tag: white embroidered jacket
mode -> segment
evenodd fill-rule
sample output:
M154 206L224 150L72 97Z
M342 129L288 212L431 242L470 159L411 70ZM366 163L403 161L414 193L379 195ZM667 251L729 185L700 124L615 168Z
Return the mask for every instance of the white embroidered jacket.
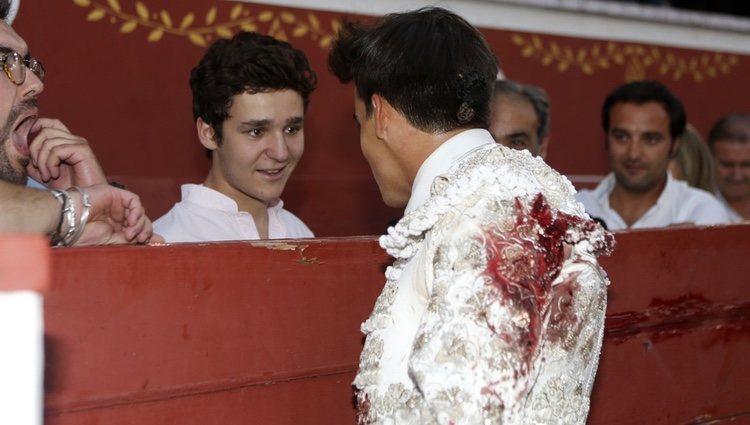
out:
M496 145L485 130L470 130L450 139L428 159L434 172L419 172L433 183L424 202L411 209L379 242L397 260L386 271L387 281L371 315L361 328L367 336L355 384L360 424L585 424L603 334L607 279L595 256L610 252L614 238L589 218L575 198L572 184L537 158Z

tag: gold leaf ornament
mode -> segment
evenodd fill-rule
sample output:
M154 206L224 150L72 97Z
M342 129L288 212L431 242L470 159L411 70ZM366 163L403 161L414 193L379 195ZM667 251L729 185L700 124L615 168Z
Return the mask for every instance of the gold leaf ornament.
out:
M328 36L325 36L320 39L319 46L322 48L327 48L331 45L333 37L332 39L332 37L327 35Z
M532 37L532 43L534 47L535 48L539 50L542 49L542 43L541 39L537 36L536 35Z
M227 39L229 39L233 37L233 32L227 28L225 27L221 27L221 26L216 28L216 34L221 37Z
M188 34L188 39L194 44L200 47L205 47L207 44L205 38L201 35L198 33L192 32Z
M676 81L689 76L697 83L703 82L708 78L717 78L721 73L726 74L739 62L739 57L735 55L726 56L719 53L710 54L702 53L688 57L654 46L645 46L637 44L622 44L610 41L605 44L594 43L589 47L576 48L568 46L560 46L555 40L545 44L541 37L535 35L527 39L518 34L512 34L511 39L512 43L518 46L522 57L539 60L542 66L554 65L558 72L563 73L577 67L584 75L593 75L596 71L612 69L617 66L624 68L624 77L626 81L631 81L646 78L650 68L662 76L669 76Z
M148 10L147 0L134 0L131 12L122 6L122 0L70 0L79 7L88 8L86 21L100 21L107 17L113 25L120 21L119 32L123 34L133 33L141 27L148 31L146 38L148 42L152 43L162 40L166 34L185 37L191 44L205 48L213 38L231 38L238 30L260 32L285 41L291 36L297 38L307 37L318 44L320 48L328 48L341 26L340 21L334 18L329 21L330 29L323 28L321 21L313 12L307 12L301 20L296 14L288 10L276 12L272 10L263 10L255 12L246 4L234 4L228 11L228 19L219 18L219 7L211 6L204 15L205 24L195 24L200 20L199 13L189 12L176 21L167 9Z
M106 12L105 10L100 8L97 8L93 10L87 15L86 20L91 22L101 20L105 15L106 17Z
M139 1L138 0L135 4L136 10L137 15L144 21L148 21L149 17L149 13L148 9L144 4Z
M151 31L146 39L150 42L154 42L159 41L162 37L164 33L164 29L160 27Z
M171 28L173 24L172 25L172 20L170 14L166 11L161 9L160 13L160 17L162 21L167 28Z
M568 47L567 47L563 49L565 57L567 61L573 61L574 57L572 49Z
M333 31L333 34L338 34L340 29L341 29L342 25L340 21L336 19L332 19L331 22L331 27Z
M215 6L210 8L206 15L205 19L205 23L208 25L212 25L215 21L217 16L217 9Z
M280 15L281 20L285 23L290 24L294 23L296 20L296 18L292 13L288 12L282 12Z
M195 17L194 13L188 13L188 14L184 16L179 27L183 30L189 27L193 24Z
M308 15L308 20L312 29L316 31L319 31L321 27L320 26L320 21L314 14L310 13Z
M240 17L241 14L243 10L243 8L242 4L236 4L232 9L230 13L230 20L235 20Z
M116 13L120 13L121 11L121 7L118 1L119 0L107 0L107 2L112 10L116 12Z
M134 31L137 28L138 24L136 21L127 21L121 26L120 31L122 33L130 33Z

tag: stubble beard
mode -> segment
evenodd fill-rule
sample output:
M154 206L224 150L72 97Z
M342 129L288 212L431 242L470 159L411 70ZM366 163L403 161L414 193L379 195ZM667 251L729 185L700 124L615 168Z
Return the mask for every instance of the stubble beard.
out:
M8 118L3 126L0 130L0 179L12 183L20 185L25 185L28 177L27 167L30 161L27 157L16 159L15 167L8 154L9 146L12 144L11 135L16 125L16 119L30 108L37 108L37 99L32 99L23 102L13 107L10 112Z
M661 183L662 179L658 178L654 178L647 173L645 175L641 175L634 177L629 176L625 170L625 164L621 164L621 170L614 170L617 183L628 192L637 193L644 193L648 192L656 187Z
M646 193L654 189L660 185L663 179L646 179L642 178L636 179L632 179L622 175L618 176L616 172L616 179L619 185L625 189L629 192L634 193Z

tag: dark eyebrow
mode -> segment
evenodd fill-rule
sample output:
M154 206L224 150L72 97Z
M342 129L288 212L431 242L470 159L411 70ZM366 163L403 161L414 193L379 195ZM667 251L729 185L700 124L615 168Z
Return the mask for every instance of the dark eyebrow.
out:
M521 132L515 132L508 135L505 137L511 137L509 138L523 136L527 138L530 138L529 133L524 131L519 131Z
M288 120L287 121L287 125L300 125L304 123L304 117L293 117Z
M664 138L664 134L658 131L647 131L643 133L643 135L652 137L656 136Z
M266 126L270 124L270 120L266 119L261 119L259 120L253 120L245 121L240 123L240 126L245 127L259 127Z

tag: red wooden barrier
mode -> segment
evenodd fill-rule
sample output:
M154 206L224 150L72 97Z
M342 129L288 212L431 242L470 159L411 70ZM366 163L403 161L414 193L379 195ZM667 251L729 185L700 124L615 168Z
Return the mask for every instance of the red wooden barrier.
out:
M618 234L615 256L601 260L611 279L605 342L589 420L590 424L687 424L750 423L750 368L746 367L750 346L750 226L741 225L707 229L677 229L661 231L641 231Z
M350 383L356 370L362 337L359 330L383 284L382 271L389 260L372 237L299 241L143 247L76 248L53 251L54 285L45 302L48 350L47 365L46 424L51 425L136 423L141 424L354 424ZM750 225L706 229L690 228L617 234L618 245L615 256L602 260L612 280L604 349L589 424L659 424L742 423L750 409L750 369L743 366L750 353L750 297L748 249L750 245Z
M70 271L57 282L46 302L50 376L47 401L48 424L136 423L140 424L353 423L350 386L361 346L360 321L367 316L381 285L381 268L388 258L370 238L297 242L293 243L238 243L160 247L120 247L55 251L54 267Z

